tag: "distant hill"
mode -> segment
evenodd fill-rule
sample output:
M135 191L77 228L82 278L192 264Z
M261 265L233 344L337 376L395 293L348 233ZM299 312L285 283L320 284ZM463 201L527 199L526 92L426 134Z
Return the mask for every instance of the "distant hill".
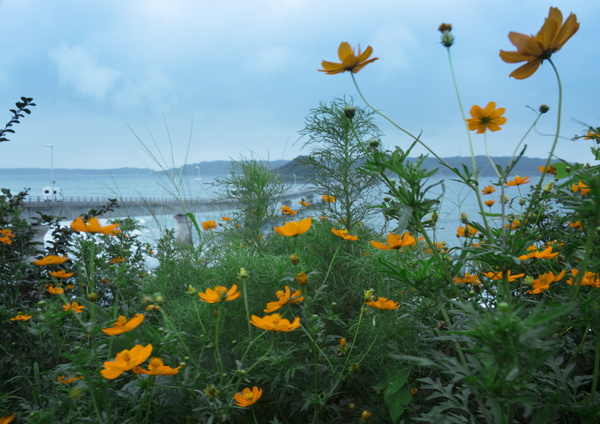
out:
M298 183L306 182L307 178L315 171L308 169L301 165L299 161L303 156L300 156L280 167L274 170L283 176L284 181L289 183L294 182L294 173ZM539 173L538 166L545 164L545 159L536 158L522 157L519 162L513 170L511 175L534 176ZM430 170L438 168L437 176L448 177L454 175L451 171L442 166L435 158L427 157L420 167ZM486 156L476 156L476 164L481 176L495 176L494 169ZM470 157L457 157L442 158L449 166L457 168L462 171L462 164L465 164L472 171L472 161ZM504 168L508 163L511 157L492 157L494 163ZM414 162L417 158L409 158L410 162Z
M183 171L185 176L192 176L192 172L196 176L226 176L231 170L231 161L227 160L221 160L217 161L206 161L193 164L187 164L183 167L173 168L175 169L169 169L169 173L173 171L178 175ZM272 169L280 168L289 162L288 160L275 160L266 162L269 168ZM161 173L164 171L155 171L155 173Z

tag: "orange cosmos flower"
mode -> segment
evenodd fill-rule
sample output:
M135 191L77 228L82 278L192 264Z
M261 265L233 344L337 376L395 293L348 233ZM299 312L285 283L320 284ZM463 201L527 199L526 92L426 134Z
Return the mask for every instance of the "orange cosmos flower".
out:
M137 345L130 350L124 350L116 355L115 361L109 361L103 363L105 369L100 372L104 378L112 380L120 376L124 371L129 371L143 363L150 355L153 348L151 344L144 347L141 345Z
M68 303L64 305L63 306L64 311L74 311L77 313L81 313L85 307L85 306L80 305L76 302L72 302L74 303Z
M378 309L393 310L399 308L399 304L393 301L383 297L378 297L378 300L376 301L373 300L366 302L366 305L378 308Z
M148 366L148 370L145 370L138 366L134 367L132 371L136 374L159 375L174 375L179 373L181 366L174 369L169 366L164 366L162 359L157 357L153 357L150 361Z
M49 275L56 277L56 278L65 279L75 274L73 273L68 273L64 270L59 270L57 271L49 272Z
M529 36L514 32L509 32L509 38L511 42L517 49L517 51L509 52L500 50L500 56L502 60L508 63L514 63L527 62L511 73L510 76L519 79L526 79L535 73L543 61L550 58L552 54L560 50L563 46L580 28L575 15L571 13L563 25L563 16L558 8L551 7L549 13L540 31L534 36Z
M482 202L487 206L491 208L495 202L494 200L489 200Z
M33 317L32 316L28 314L24 314L20 312L19 312L16 317L10 319L10 321L15 321L19 320L26 321Z
M556 177L556 173L557 169L556 168L552 166L548 166L547 168L544 166L539 166L538 168L540 172L544 173L545 172L548 174L555 175Z
M247 407L253 405L262 395L262 389L260 389L255 385L252 390L248 388L243 389L242 393L235 393L234 397L237 406L242 407Z
M485 276L495 281L503 279L502 272L500 271L498 272L491 272L483 273ZM524 276L525 274L522 273L520 274L511 275L511 271L509 269L506 274L508 281L508 282L512 282L516 281L516 279Z
M491 185L489 185L482 190L482 194L486 195L487 194L491 194L495 192L496 191L494 187Z
M6 229L4 230L0 229L0 242L10 245L14 242L10 239L15 237L15 236L10 229Z
M5 416L0 418L0 424L7 424L13 421L16 416L16 413L13 414L9 416Z
M600 140L600 134L596 132L588 131L587 134L588 135L583 138L586 140Z
M298 303L304 300L300 290L295 290L292 294L290 289L287 285L284 291L277 291L276 294L278 298L278 301L272 302L267 303L267 307L264 310L265 313L272 313L276 311L282 307L287 304L293 304Z
M295 221L287 222L283 227L275 227L274 230L278 233L284 236L289 237L294 237L300 235L304 233L310 229L312 222L312 218L310 217L297 222Z
M103 329L102 330L105 334L110 335L116 335L124 333L129 331L133 329L139 325L144 319L144 314L136 314L133 318L128 321L124 316L119 316L118 320L113 325L111 328Z
M207 303L216 303L224 301L231 301L240 297L241 293L237 289L237 285L233 285L228 291L225 287L220 286L216 286L214 290L209 288L206 291L206 293L199 292L198 294L201 300Z
M210 231L208 230L213 229L217 228L216 222L214 220L210 220L205 222L204 223L203 221L202 226L205 231Z
M323 195L322 197L324 202L328 202L335 203L336 199L334 196Z
M303 198L302 200L298 202L301 206L308 207L311 205L305 201L304 200Z
M122 262L124 262L124 259L119 256L120 257L110 259L109 262L115 264Z
M373 247L380 250L386 250L399 249L406 246L410 246L416 243L414 236L411 236L409 232L407 231L401 236L391 233L387 236L387 245L384 244L377 241L370 241Z
M84 220L81 216L74 220L71 224L71 229L81 232L97 233L101 233L107 235L113 233L120 224L112 224L102 227L99 222L98 218L94 217L90 218L87 223Z
M271 315L268 315L262 318L252 315L250 322L255 326L264 330L270 331L281 332L287 332L292 331L300 327L300 318L296 317L293 323L286 319L282 318L280 314L276 313Z
M572 185L571 188L573 192L575 192L580 191L582 195L587 195L590 191L589 187L585 184L580 181L579 181L577 185L575 184Z
M69 384L76 380L80 379L84 379L84 377L82 376L77 376L66 379L64 375L60 375L59 377L58 375L57 381L61 383L62 384Z
M224 216L226 217L222 217L222 220L227 222L232 221L232 219L228 217Z
M64 289L61 287L57 287L50 285L49 284L46 288L51 294L55 295L62 294L64 293Z
M591 286L596 288L600 288L600 278L597 274L587 271L586 271L580 283L583 286ZM578 269L572 269L571 272L574 278L567 280L568 285L572 285L576 278L579 273Z
M481 281L480 283L477 273L472 275L470 273L466 273L462 279L458 276L454 277L454 283L456 284L460 284L462 283L472 285L481 285Z
M507 185L510 186L516 186L529 183L530 182L531 182L528 178L528 176L524 177L524 178L517 175L513 180L507 182Z
M505 113L505 108L500 108L496 109L496 103L492 101L488 103L485 109L475 105L471 108L470 113L472 118L467 120L469 130L477 130L477 134L483 134L488 129L493 132L501 130L500 125L506 124L507 118L500 116Z
M305 285L307 284L308 280L308 276L306 273L302 272L301 273L297 275L296 279L299 284L304 286Z
M36 265L39 266L43 266L63 263L69 260L66 255L62 256L54 255L48 255L41 259L32 262Z
M534 258L541 259L551 259L559 255L559 252L556 252L552 253L552 248L551 246L540 252L536 250L526 255L521 255L523 256L518 257L518 259L523 260Z
M353 50L347 42L342 42L339 47L338 52L338 56L342 63L335 63L326 61L322 61L323 69L318 70L329 75L341 73L348 71L355 73L359 72L363 67L379 59L377 58L366 60L371 56L372 52L371 46L368 46L366 50L362 53L359 44L358 51L358 55L355 55Z
M470 236L472 237L476 235L479 231L471 226L466 224L466 228L465 228L461 226L457 229L457 237L465 237L465 238ZM467 229L468 233L464 233Z
M358 235L356 235L352 236L348 234L347 230L338 230L334 228L330 229L335 235L344 239L344 240L355 241L358 239Z
M583 231L583 229L581 221L574 221L576 222L570 221L568 225L573 228L580 229L578 230Z
M533 287L532 285L533 290L527 291L528 293L532 294L538 294L547 289L549 289L550 284L557 281L561 280L565 274L565 270L564 270L556 276L551 272L545 273L539 276L538 279L533 280Z

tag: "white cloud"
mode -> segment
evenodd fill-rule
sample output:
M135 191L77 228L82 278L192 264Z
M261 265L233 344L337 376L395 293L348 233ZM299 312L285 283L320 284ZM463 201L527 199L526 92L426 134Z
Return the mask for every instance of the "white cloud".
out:
M129 111L134 109L141 110L145 113L149 111L159 114L167 109L171 97L182 93L175 93L171 79L158 69L148 71L141 77L130 75L130 79L126 81L121 89L114 95L114 103L117 111L122 112Z
M91 57L83 47L69 47L66 43L62 42L58 47L49 51L48 54L57 66L61 83L70 83L82 94L101 99L114 84L120 76L120 72L109 67L98 65L95 59Z

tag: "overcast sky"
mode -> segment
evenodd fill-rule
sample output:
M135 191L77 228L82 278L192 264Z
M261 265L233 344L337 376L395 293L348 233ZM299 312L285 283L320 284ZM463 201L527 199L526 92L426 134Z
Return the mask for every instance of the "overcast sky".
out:
M411 132L419 134L441 156L468 155L469 149L449 70L446 49L439 44L439 23L452 23L456 40L452 53L461 96L467 113L473 103L485 107L492 100L506 109L507 122L499 132L487 135L491 155L510 155L537 115L530 110L545 102L551 108L527 140L529 157L544 157L549 149L556 124L558 95L557 82L550 65L546 62L531 78L518 81L508 75L519 66L502 62L498 50L515 50L507 37L510 30L533 35L540 29L552 5L560 8L565 18L573 11L582 27L553 59L561 75L564 92L562 138L555 154L570 161L591 162L590 142L569 140L584 129L575 119L600 127L600 57L598 53L599 0L510 0L495 2L477 0L429 1L381 0L231 0L225 1L183 0L1 0L0 5L2 20L0 43L0 125L10 120L9 110L21 96L33 97L37 105L0 147L0 168L50 167L50 150L45 144L54 145L54 168L97 168L142 167L158 168L135 135L157 154L157 148L176 165L186 163L253 156L258 158L291 159L302 153L298 134L309 111L323 101L357 93L348 73L330 76L318 71L322 60L338 62L337 49L342 40L366 48L369 44L379 59L355 75L366 98ZM379 118L385 146L408 146L410 140ZM483 154L483 137L474 135L476 153Z

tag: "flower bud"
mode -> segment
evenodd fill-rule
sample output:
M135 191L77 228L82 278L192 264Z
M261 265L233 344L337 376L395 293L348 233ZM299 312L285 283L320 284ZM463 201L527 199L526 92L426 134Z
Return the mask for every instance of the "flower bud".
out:
M506 302L499 302L497 306L500 311L503 312L510 312L511 309L510 305Z
M96 293L90 293L87 297L89 301L94 302L98 299L98 294Z
M392 199L388 196L386 196L382 199L386 202L390 202L391 200Z
M411 391L411 395L414 397L418 395L418 389L416 388L412 388Z
M395 186L396 182L396 180L392 178L390 178L389 181L390 185Z
M373 300L373 295L374 289L369 289L364 291L364 299L368 301L371 300Z
M344 112L345 116L349 119L352 119L355 115L356 111L355 107L351 105L347 105L346 107L345 105Z
M351 402L351 403L348 404L348 409L349 407L350 411L354 411L356 409L356 405L355 404Z
M532 281L534 280L532 276L526 276L524 280L524 284L529 286L533 286L534 282Z
M247 272L244 268L240 268L240 270L238 274L238 279L244 279L248 277L248 273Z
M350 371L353 373L358 373L360 370L360 364L358 363L352 363L350 367Z
M450 32L446 32L441 35L441 44L448 48L452 46L454 42L454 37Z
M544 114L548 112L550 108L549 107L547 104L541 104L539 108L540 113Z
M294 266L296 265L300 262L299 258L297 254L293 254L290 256L290 260L291 262Z
M187 362L180 362L179 365L179 367L184 368L185 368L187 364L185 363Z
M153 299L152 296L148 295L147 295L145 296L144 296L142 300L144 304L145 303L151 303Z
M163 304L164 302L164 297L159 295L154 298L154 302L158 304Z
M519 205L523 206L524 204L525 206L526 200L524 198L520 198L519 201Z
M298 283L303 286L305 286L308 282L308 275L303 272L299 274L298 274L296 278Z
M571 166L566 166L565 169L566 172L569 173L573 170L572 169Z
M459 218L462 223L467 224L469 216L470 215L462 211Z
M204 389L204 393L210 398L215 398L218 396L219 392L213 384L210 385Z
M545 193L549 193L551 192L553 188L553 184L552 182L548 182L545 186L543 190Z
M363 422L366 423L370 421L371 421L372 415L372 414L370 411L366 410L362 413L361 417Z
M369 140L369 146L374 149L378 148L380 144L380 141L374 138Z

